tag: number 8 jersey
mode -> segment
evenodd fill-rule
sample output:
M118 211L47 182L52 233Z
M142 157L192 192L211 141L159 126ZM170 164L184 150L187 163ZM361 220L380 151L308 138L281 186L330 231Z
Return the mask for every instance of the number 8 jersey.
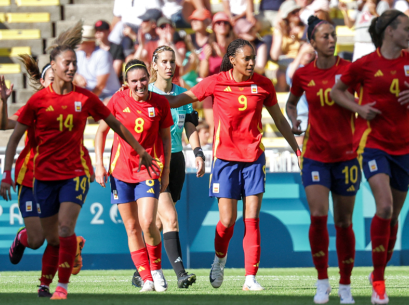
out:
M169 103L166 98L156 93L150 92L146 101L135 101L131 94L131 91L128 89L114 94L107 106L111 112L132 134L135 138L153 158L159 159L158 165L162 168L164 163L164 152L162 139L160 135L160 129L171 127L173 124ZM152 179L149 175L145 167L142 167L140 172L137 172L139 164L139 156L126 141L115 134L111 154L110 172L112 176L124 182L132 183L136 183L147 180L160 178L161 177L152 173Z
M261 120L263 104L268 107L276 104L277 100L275 90L271 80L256 73L246 81L242 82L237 82L233 79L232 70L213 75L204 79L198 84L191 89L194 94L200 101L209 96L213 96L213 100L214 122L215 126L213 156L216 158L229 161L250 162L256 161L264 151L264 147L261 141L263 133Z

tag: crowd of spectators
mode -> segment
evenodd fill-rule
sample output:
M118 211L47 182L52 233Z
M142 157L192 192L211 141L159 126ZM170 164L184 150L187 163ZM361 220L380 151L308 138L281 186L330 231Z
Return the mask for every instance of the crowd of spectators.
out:
M277 92L288 92L292 76L298 68L309 63L315 58L315 54L306 37L307 21L310 16L314 15L333 24L354 28L354 52L349 54L343 52L340 56L355 60L375 50L367 30L372 19L388 9L395 8L409 15L409 0L364 0L343 2L339 0L261 0L256 11L253 0L222 0L222 11L212 14L210 7L210 0L115 0L113 21L98 20L94 25L84 25L84 39L77 52L78 62L78 72L75 78L75 83L92 91L106 103L121 85L123 65L131 59L141 59L150 67L153 52L158 46L167 45L175 50L177 67L174 75L173 82L188 89L205 77L218 73L228 44L238 37L251 41L256 53L255 72L265 75L267 62L272 60L276 68L272 78ZM208 98L194 106L201 109L203 121L200 126L202 145L210 145L213 138L214 124L213 120L212 99ZM298 110L303 127L307 124L308 108L306 100L301 100ZM344 20L339 19L336 23L331 17L334 11L341 12Z

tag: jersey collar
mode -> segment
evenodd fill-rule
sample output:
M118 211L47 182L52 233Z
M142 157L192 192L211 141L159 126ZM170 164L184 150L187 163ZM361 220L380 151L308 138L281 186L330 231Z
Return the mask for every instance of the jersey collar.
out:
M236 82L233 77L232 73L233 69L230 69L228 73L228 78L229 76L231 81L232 79L235 83ZM252 78L254 74L254 71L253 73L249 78L247 81L252 80Z
M48 87L49 91L52 93L54 93L58 95L57 93L53 91L52 84L52 82ZM70 92L74 92L76 91L76 87L72 82L72 91Z

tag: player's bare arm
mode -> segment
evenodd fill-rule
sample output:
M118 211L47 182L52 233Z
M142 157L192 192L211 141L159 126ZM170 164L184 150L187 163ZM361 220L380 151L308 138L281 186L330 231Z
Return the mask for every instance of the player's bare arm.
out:
M299 135L306 131L304 131L300 129L301 120L297 120L298 115L297 110L297 105L301 97L298 97L291 93L286 104L286 113L292 124L292 132L295 134Z
M197 130L193 123L189 122L185 122L185 127L186 135L188 139L192 149L193 150L197 149L195 148L200 148L200 142ZM205 166L204 161L202 157L199 156L195 158L195 163L197 170L197 174L196 172L197 177L203 177L203 176L205 172Z
M107 180L108 180L108 174L105 169L103 162L103 154L107 135L110 129L110 128L106 122L101 120L95 137L95 147L96 167L95 176L96 180L101 186L105 188Z
M171 108L178 108L185 105L193 103L199 100L197 98L191 90L190 90L176 96L171 96L169 95L165 96L168 100Z
M162 139L164 150L164 155L165 161L161 179L161 192L165 191L169 183L170 164L171 158L171 140L170 127L166 128L161 128L160 131L160 135Z

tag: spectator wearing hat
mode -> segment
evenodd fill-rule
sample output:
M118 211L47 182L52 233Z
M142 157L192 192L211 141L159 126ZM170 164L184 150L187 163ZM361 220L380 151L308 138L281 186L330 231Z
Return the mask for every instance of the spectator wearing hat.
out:
M83 40L76 52L77 62L77 72L74 78L74 83L79 86L87 89L91 91L101 99L106 105L111 97L111 96L121 87L113 66L112 58L109 52L104 50L96 45L95 40L95 30L94 26L84 25L83 28Z
M241 38L250 42L251 42L254 48L256 56L255 68L254 71L260 74L264 74L264 70L267 60L267 47L264 41L258 38L256 26L252 24L246 19L242 19L238 19L234 27L234 32L238 38Z
M163 4L162 9L164 16L170 20L172 20L177 28L186 28L190 27L189 18L192 14L194 10L200 10L207 9L209 12L211 9L210 0L162 0Z
M254 7L253 0L223 0L222 2L223 6L223 10L225 14L229 17L230 23L234 26L237 20L241 19L242 18L247 18L249 22L250 22L254 25L256 25L257 20L254 16Z
M125 58L122 46L111 42L108 39L108 37L110 32L110 28L109 23L103 20L99 20L94 24L96 42L101 49L109 52L113 60L113 67L118 77L120 77L122 70L122 66L125 60Z
M172 21L165 17L161 17L157 23L156 32L159 37L159 39L155 41L150 41L146 42L143 35L139 35L139 44L137 49L133 57L140 60L144 61L147 65L149 70L150 65L152 61L153 53L156 48L160 46L165 45L169 46L175 50L175 59L177 67L173 79L173 83L180 86L180 73L179 68L182 66L186 51L186 44L182 41L175 42L174 39L175 29L175 25Z

